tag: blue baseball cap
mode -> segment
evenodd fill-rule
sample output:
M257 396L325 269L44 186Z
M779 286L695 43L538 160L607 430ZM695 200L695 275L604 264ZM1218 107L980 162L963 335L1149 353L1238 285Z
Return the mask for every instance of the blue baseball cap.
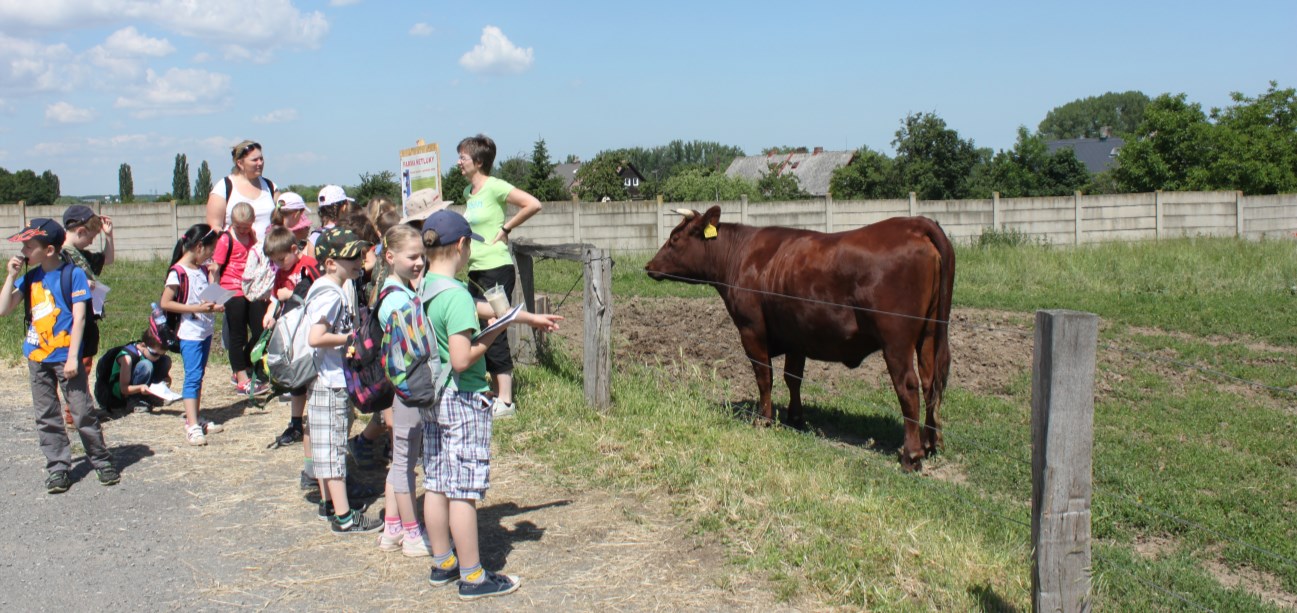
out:
M462 238L467 237L479 242L485 242L482 237L472 232L469 223L461 214L445 209L434 212L425 219L422 228L424 232L431 231L437 233L437 245L447 245L455 243Z

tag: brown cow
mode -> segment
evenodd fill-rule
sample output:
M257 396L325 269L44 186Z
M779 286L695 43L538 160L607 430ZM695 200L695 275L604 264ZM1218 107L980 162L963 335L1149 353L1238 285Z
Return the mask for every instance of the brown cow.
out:
M742 344L753 365L759 390L762 420L768 423L773 417L771 402L772 357L786 354L784 378L790 392L786 424L804 427L800 392L806 359L842 363L854 369L871 353L881 349L904 416L904 443L899 457L905 470L919 469L923 457L941 446L939 410L950 364L948 332L955 268L954 250L947 236L937 223L924 217L894 218L851 231L831 234L779 227L756 227L720 222L720 207L713 206L704 213L681 209L684 218L645 269L651 278L713 285L719 293L740 334ZM919 392L921 384L926 408L926 427L920 428Z

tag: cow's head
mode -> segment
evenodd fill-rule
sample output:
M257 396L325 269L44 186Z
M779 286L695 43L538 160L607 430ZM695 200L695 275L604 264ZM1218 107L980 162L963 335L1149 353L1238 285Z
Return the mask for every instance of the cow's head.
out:
M676 210L684 219L673 229L669 238L645 267L647 274L655 280L669 279L691 283L699 282L712 278L714 260L707 255L708 243L719 240L720 206L713 206L704 213L685 209Z

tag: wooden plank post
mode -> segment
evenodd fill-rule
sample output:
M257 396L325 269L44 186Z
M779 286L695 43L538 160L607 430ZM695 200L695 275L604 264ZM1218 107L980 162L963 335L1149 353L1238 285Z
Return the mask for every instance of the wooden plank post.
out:
M529 254L514 250L511 244L516 270L516 276L513 294L510 298L510 303L515 305L522 302L528 312L535 312L534 289L534 258ZM514 325L507 328L511 353L518 362L525 364L535 363L535 331L529 326Z
M1091 517L1094 377L1099 318L1094 314L1062 310L1037 311L1033 360L1032 414L1033 455L1032 460L1032 604L1035 612L1076 612L1091 610Z
M588 245L584 249L584 342L583 361L585 398L588 404L602 411L611 406L611 379L612 263L607 251Z
M537 358L546 354L548 350L548 335L546 332L537 330L534 337L535 341L535 350ZM535 313L540 314L551 314L551 306L549 297L545 295L535 297Z

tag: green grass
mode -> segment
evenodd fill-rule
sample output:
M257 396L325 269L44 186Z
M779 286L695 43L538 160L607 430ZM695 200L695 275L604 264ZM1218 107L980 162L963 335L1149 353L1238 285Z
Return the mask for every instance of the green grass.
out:
M748 380L737 393L707 369L672 378L652 365L614 363L614 407L603 415L584 406L579 359L576 347L559 351L547 365L519 369L528 409L497 427L501 453L527 453L551 466L565 486L637 497L665 498L694 531L723 543L734 572L755 573L769 581L771 594L790 603L894 611L963 610L1028 610L1030 601L1029 500L1030 496L1030 372L1018 372L1004 397L950 389L945 406L946 451L926 465L939 477L901 474L895 456L901 425L894 395L878 381L862 381L834 394L807 384L808 418L817 434L751 427L725 399L747 401ZM1031 312L1044 307L1095 311L1103 320L1095 415L1094 563L1096 608L1112 610L1179 610L1186 606L1157 587L1214 610L1278 610L1242 586L1228 587L1211 574L1222 569L1280 595L1297 593L1297 500L1297 398L1283 392L1251 387L1165 362L1166 358L1278 387L1296 387L1297 269L1290 241L1185 240L1062 249L1002 241L960 248L955 307ZM163 265L114 265L106 279L112 288L104 344L128 341L144 323L143 308L159 294ZM647 255L617 254L613 285L617 296L671 296L719 301L711 288L649 280L642 272ZM580 267L573 262L537 262L537 288L556 299L581 300ZM18 357L20 317L0 321L0 338L10 359ZM776 383L776 404L786 403L786 391Z

